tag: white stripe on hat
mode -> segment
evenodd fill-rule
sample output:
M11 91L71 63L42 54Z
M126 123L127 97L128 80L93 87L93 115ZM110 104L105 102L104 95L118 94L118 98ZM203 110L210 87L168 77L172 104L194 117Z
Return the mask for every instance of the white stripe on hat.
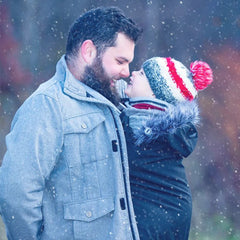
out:
M183 64L178 61L174 59L171 60L174 62L177 74L180 76L183 81L183 83L188 90L192 95L195 98L197 94L197 90L195 88L193 84L193 80L189 79L191 76L189 70L187 69L186 68Z
M185 99L181 92L181 91L177 86L175 82L171 77L170 72L169 74L169 69L167 65L167 61L166 58L157 58L156 60L159 66L159 68L161 72L162 77L166 80L166 84L169 88L174 98L178 101L184 101Z

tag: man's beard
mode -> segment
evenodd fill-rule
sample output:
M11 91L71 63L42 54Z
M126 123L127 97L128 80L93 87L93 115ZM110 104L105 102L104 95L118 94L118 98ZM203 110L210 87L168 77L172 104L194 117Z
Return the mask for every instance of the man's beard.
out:
M120 97L115 87L111 87L111 83L112 79L108 77L102 65L102 62L100 58L96 58L96 59L92 65L86 67L81 81L88 86L101 94L114 104L116 106L118 106L120 101Z

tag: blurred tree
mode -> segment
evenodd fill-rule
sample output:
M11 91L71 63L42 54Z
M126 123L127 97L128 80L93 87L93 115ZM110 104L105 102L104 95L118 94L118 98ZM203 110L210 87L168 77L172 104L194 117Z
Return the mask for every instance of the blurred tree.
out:
M1 4L0 7L0 37L1 41L0 48L0 69L1 73L0 78L0 91L11 91L14 87L21 86L21 84L29 84L31 80L31 76L27 70L22 67L19 61L20 47L14 35L14 31L12 26L12 22L9 16L8 9L5 5Z
M239 142L240 136L240 110L239 106L240 98L239 92L240 86L240 51L239 51L231 46L225 45L224 46L212 49L213 53L209 50L211 60L216 67L214 71L214 84L200 100L201 105L204 106L204 111L201 116L205 119L204 127L206 127L204 135L205 145L204 153L208 156L205 161L204 180L205 184L208 184L209 190L216 193L214 201L218 198L219 204L224 203L225 208L221 209L223 213L235 222L240 216L240 202L236 199L240 199L240 164L239 160L240 154ZM211 211L216 211L215 204L214 204Z

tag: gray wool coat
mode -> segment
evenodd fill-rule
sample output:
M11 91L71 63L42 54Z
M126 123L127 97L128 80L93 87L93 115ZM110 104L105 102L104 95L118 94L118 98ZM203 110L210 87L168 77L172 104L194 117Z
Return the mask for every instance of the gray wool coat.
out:
M6 227L7 235L9 240L29 240L33 239L50 240L56 239L61 240L128 240L139 239L135 221L130 193L126 147L123 131L117 108L101 95L74 78L68 69L63 55L57 65L56 72L52 79L42 84L24 103L17 112L12 123L11 132L6 136L7 150L0 171L0 211Z

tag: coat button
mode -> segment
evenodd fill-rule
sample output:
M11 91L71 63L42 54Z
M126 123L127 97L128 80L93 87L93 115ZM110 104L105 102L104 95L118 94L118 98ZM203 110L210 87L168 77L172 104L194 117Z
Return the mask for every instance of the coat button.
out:
M148 127L146 127L144 131L145 134L149 136L150 135L152 134L152 129Z
M112 143L112 148L113 152L117 152L118 150L118 144L117 140L113 140Z
M88 211L85 213L88 218L92 217L92 212L90 211Z
M85 124L84 121L81 125L82 128L85 129L87 128L86 122Z

